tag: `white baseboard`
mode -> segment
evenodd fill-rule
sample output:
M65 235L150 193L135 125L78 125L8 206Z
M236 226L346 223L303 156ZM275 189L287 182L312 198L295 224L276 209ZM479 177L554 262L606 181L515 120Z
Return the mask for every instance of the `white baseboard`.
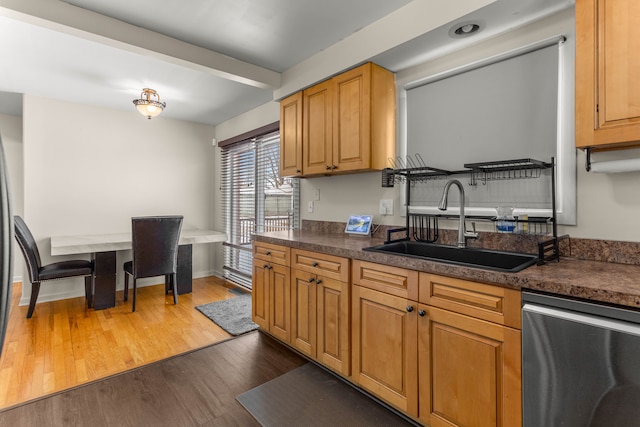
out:
M44 281L41 286L41 290L40 294L38 297L37 303L45 302L49 302L67 299L72 298L83 297L85 296L84 289L80 290L74 290L59 292L50 293L42 294L42 288L48 284ZM19 302L19 306L25 306L29 304L29 298L22 296ZM30 282L25 285L30 286ZM23 287L25 284L23 282Z
M74 289L51 293L42 293L43 288L47 286L47 282L43 282L41 286L41 291L37 302L49 302L85 296L84 286ZM193 278L199 278L213 276L221 278L223 277L221 273L215 270L209 270L211 271L193 272ZM138 286L142 287L155 285L159 284L151 279L147 279L150 281L146 283L144 281L138 282ZM25 306L29 304L29 298L22 296L19 302L19 306ZM15 277L13 282L21 282L23 278L19 277ZM118 290L123 290L123 284L116 289ZM30 282L25 285L30 286Z

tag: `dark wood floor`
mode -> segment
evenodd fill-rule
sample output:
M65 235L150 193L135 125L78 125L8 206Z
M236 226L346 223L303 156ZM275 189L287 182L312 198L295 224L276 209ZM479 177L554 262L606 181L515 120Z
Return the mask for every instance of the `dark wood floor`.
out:
M181 355L27 403L0 411L0 426L173 426L253 426L258 424L235 399L238 395L306 363L306 360L264 334L257 331L186 354Z

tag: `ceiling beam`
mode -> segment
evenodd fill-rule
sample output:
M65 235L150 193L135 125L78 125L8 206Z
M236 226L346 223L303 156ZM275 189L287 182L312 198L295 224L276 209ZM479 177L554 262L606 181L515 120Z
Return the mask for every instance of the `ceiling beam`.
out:
M281 79L280 73L257 66L205 48L194 45L148 30L57 0L0 0L0 14L29 23L142 55L152 56L167 62L211 74L215 76L247 85L269 90L277 89L280 85Z

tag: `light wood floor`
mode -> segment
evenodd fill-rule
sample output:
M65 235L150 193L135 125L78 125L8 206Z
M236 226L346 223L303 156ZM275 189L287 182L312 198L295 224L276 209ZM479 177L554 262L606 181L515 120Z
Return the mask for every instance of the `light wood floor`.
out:
M136 312L131 313L131 297L126 304L123 300L123 292L119 291L116 298L116 307L102 310L87 309L84 297L37 304L33 319L26 319L27 306L17 306L21 295L21 284L14 284L8 329L0 361L0 409L58 391L105 377L175 355L206 346L231 336L193 307L198 305L235 296L230 290L235 287L216 277L194 279L192 294L179 295L179 304L174 306L172 295L164 295L164 284L139 288Z

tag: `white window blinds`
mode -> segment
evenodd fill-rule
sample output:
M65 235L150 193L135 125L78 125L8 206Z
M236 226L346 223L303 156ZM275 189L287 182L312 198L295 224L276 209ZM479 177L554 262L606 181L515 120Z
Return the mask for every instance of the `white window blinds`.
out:
M299 184L297 179L279 177L279 151L280 141L279 132L274 132L257 138L237 143L222 149L221 188L222 186L224 219L228 240L224 245L224 277L250 289L251 287L252 258L251 245L251 233L299 228Z

